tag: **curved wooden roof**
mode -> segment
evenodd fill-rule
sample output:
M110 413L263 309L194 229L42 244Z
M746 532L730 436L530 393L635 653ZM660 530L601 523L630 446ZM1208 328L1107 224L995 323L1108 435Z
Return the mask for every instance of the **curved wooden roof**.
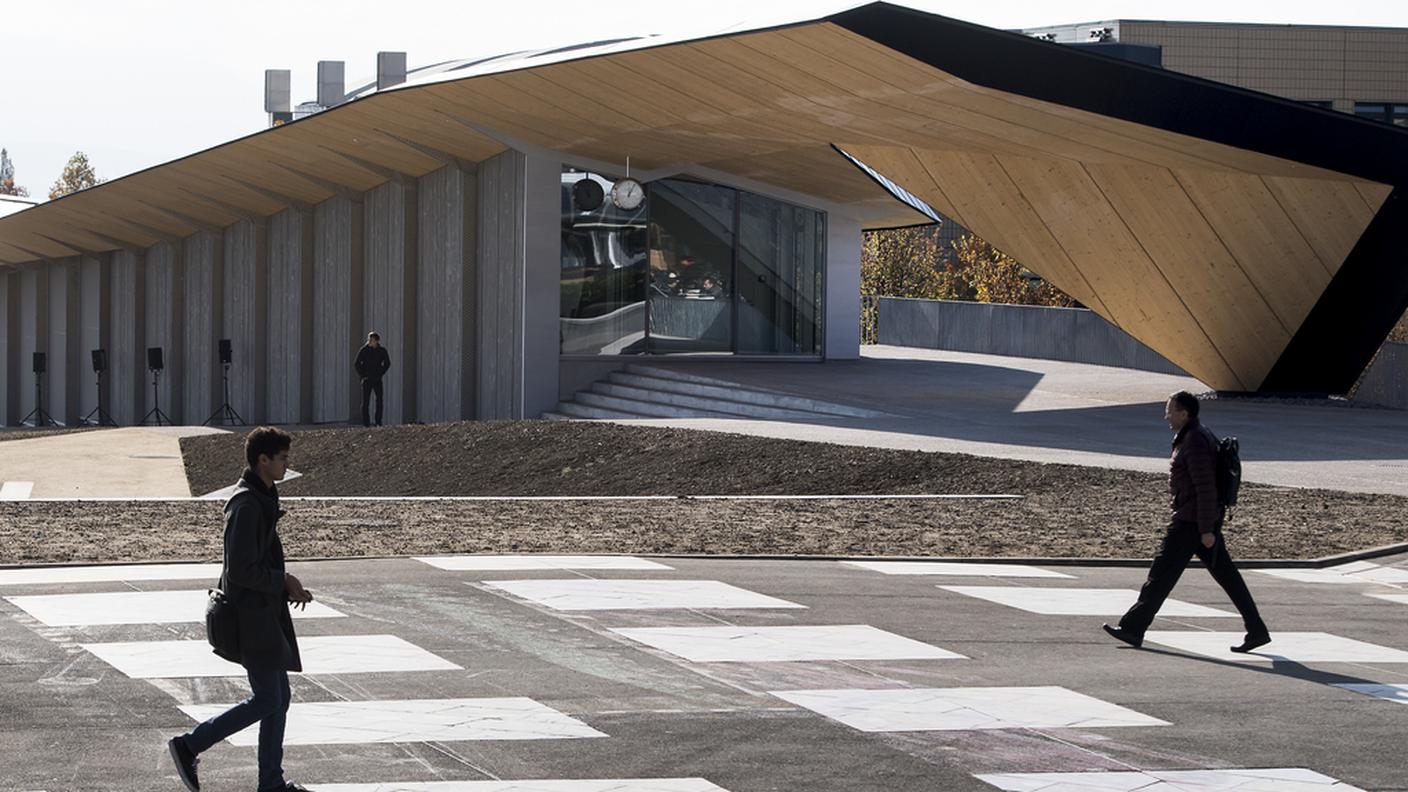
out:
M398 174L419 176L455 161L482 162L516 140L596 161L625 161L646 172L704 169L759 181L850 207L873 228L926 221L838 153L838 147L980 235L1205 382L1221 390L1342 391L1349 387L1408 302L1408 275L1402 237L1408 230L1408 131L878 2L815 21L694 40L617 45L544 63L519 62L386 91L0 219L0 265L155 243L377 185Z

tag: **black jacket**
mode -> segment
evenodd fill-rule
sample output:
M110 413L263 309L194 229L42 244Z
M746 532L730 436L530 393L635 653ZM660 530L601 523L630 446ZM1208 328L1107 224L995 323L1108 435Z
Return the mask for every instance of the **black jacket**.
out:
M384 346L373 347L369 344L365 344L359 351L355 360L354 368L359 377L363 379L380 380L391 366L389 354Z
M220 586L239 612L240 663L249 669L302 671L301 659L286 595L284 555L276 524L283 512L278 507L277 487L266 487L252 470L246 469L233 494L225 505L224 560Z
M1174 439L1170 462L1169 483L1171 520L1196 522L1201 533L1214 532L1222 517L1222 510L1218 497L1216 479L1217 453L1218 442L1216 436L1196 419L1191 419Z

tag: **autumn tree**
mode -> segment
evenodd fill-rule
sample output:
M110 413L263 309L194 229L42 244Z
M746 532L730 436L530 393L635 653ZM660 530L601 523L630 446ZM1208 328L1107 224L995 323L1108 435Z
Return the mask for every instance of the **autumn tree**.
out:
M902 297L928 299L955 299L952 276L944 269L935 226L917 227L868 232L863 235L861 270L862 320L862 343L873 343L875 339L877 315L876 297Z
M105 181L97 176L96 172L83 152L78 151L69 160L60 176L52 186L48 196L52 200L97 185Z
M30 194L27 189L15 184L15 171L13 163L8 156L7 150L0 148L0 195L6 195L20 197L26 197Z
M1066 307L1076 305L1074 300L1051 284L1023 267L1014 259L998 250L985 241L971 234L967 234L954 241L953 246L957 261L957 274L972 286L975 300L979 302Z

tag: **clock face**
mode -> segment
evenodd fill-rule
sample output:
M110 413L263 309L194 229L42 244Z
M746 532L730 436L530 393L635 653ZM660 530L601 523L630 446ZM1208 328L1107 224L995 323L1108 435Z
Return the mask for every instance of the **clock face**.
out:
M574 184L572 190L573 201L578 211L589 212L598 209L604 201L604 191L601 185L591 178L584 178Z
M611 197L613 204L622 209L633 210L639 207L644 202L645 194L643 186L634 179L624 178L614 184L611 191Z

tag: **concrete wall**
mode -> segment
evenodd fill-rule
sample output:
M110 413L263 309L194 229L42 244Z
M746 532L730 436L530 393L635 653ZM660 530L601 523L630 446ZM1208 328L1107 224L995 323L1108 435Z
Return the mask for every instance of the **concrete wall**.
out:
M522 405L521 352L523 345L523 309L524 213L526 157L522 153L510 150L482 163L479 170L479 229L478 264L476 417L483 419L523 418ZM561 239L559 229L553 238ZM560 315L560 307L553 312Z
M19 275L15 270L0 271L0 425L14 425L24 413L20 408L19 382L20 378L19 351Z
M1385 342L1368 368L1353 395L1353 401L1367 404L1408 410L1408 344Z
M222 307L222 329L218 337L230 339L232 344L231 405L247 423L260 423L266 420L265 406L267 302L267 262L266 223L246 220L225 229L224 236Z
M88 417L99 405L98 379L91 366L91 350L102 349L111 355L109 343L110 289L110 267L107 255L101 256L84 256L79 263L79 287L77 363L78 376L73 388L77 391L77 409L80 417ZM111 372L103 372L101 403L105 411L110 412L111 398Z
M31 267L22 271L20 277L20 325L19 329L20 347L20 398L22 415L30 415L39 405L35 399L35 375L32 370L33 352L48 352L48 278L41 267ZM47 374L43 385L47 388Z
M1071 361L1183 375L1182 370L1101 317L1086 309L1036 307L950 301L878 298L877 341L882 344L1011 356Z
M146 250L146 291L145 348L161 347L164 365L156 390L147 389L144 414L158 406L169 420L178 424L185 422L183 353L184 339L184 270L181 260L179 243L162 242ZM145 362L141 369L151 375Z
M179 363L182 370L183 400L186 422L192 424L201 423L209 418L223 399L218 358L218 343L221 321L223 276L222 267L224 248L222 234L202 232L183 240L182 257L185 276L185 295L183 317L184 336Z
M79 417L76 385L78 381L77 361L79 292L78 285L78 258L68 258L51 264L40 277L48 277L48 318L47 371L45 386L45 409L54 420L65 425L75 424Z
M279 424L304 423L312 420L313 324L313 224L310 216L298 209L288 209L269 218L267 238L269 247L266 339L268 358L266 421Z
M416 361L413 352L416 348L415 296L416 288L416 189L413 183L397 179L364 193L364 223L363 326L360 335L364 338L367 331L377 331L391 359L391 367L384 380L384 422L390 424L415 421L414 387L416 380Z
M474 254L476 247L477 202L476 177L455 166L448 166L418 179L417 293L419 297L416 313L418 343L415 351L418 380L416 390L416 417L423 422L458 420L474 416L473 358L468 352L473 348L475 280Z
M146 382L145 335L145 266L143 253L123 250L111 255L111 282L109 320L109 367L108 386L110 391L109 412L117 423L130 426L144 415L144 386Z
M362 202L340 197L319 204L314 211L313 291L318 297L313 302L313 357L316 362L312 375L312 421L320 423L351 420L359 403L358 382L351 364L362 339L362 248L363 244Z
M859 222L832 214L827 219L826 275L824 300L826 305L823 330L825 340L824 357L830 360L858 359L859 355L860 337L860 276L862 233Z

